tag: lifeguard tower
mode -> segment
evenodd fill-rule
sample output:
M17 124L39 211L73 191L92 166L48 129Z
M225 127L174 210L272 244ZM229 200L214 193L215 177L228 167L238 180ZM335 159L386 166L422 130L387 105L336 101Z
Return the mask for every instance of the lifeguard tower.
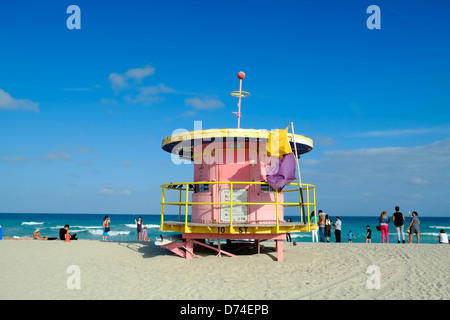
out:
M310 218L310 211L316 212L315 186L301 183L298 158L313 149L313 141L309 138L294 134L294 128L291 122L292 133L288 133L288 129L282 130L240 129L241 109L241 98L249 96L248 92L242 91L242 81L245 77L244 72L239 72L240 90L230 93L239 99L237 116L239 128L199 130L174 134L162 140L162 149L185 161L194 162L193 182L177 182L162 185L161 218L161 230L181 233L180 237L170 240L160 241L159 245L186 259L198 257L194 249L200 246L217 251L219 255L224 254L235 258L234 253L222 249L221 240L241 242L243 246L257 245L259 255L261 241L272 240L276 242L277 261L283 261L283 243L287 233L300 232L308 232L317 228L315 216ZM164 215L167 206L178 206L178 221L165 221ZM287 222L284 216L286 207L297 207L296 221ZM287 145L289 158L280 151L279 143L284 136ZM293 193L295 199L288 202L284 201L286 193ZM286 173L285 167L294 165L293 173ZM168 201L169 193L175 193L176 201ZM217 239L217 246L208 244L211 239ZM295 178L298 174L298 182L292 182Z

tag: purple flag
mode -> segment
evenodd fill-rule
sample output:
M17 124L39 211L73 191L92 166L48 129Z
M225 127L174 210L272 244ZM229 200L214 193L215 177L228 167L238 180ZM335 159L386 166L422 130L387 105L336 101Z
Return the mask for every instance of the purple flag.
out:
M274 189L280 189L292 181L296 178L295 174L296 170L296 162L294 154L291 153L284 156L279 162L278 166L278 170L275 174L267 176L267 180L269 185Z

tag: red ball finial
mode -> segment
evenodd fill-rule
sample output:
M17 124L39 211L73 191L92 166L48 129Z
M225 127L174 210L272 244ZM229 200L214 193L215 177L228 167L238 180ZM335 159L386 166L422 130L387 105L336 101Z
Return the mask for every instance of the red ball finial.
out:
M238 78L242 80L243 79L245 78L245 73L241 71L240 71L237 76L238 76Z

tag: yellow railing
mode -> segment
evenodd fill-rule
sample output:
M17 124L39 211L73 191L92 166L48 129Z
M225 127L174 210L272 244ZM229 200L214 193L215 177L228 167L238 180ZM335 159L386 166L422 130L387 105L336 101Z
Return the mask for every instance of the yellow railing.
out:
M182 206L185 206L184 227L184 231L189 233L188 222L188 207L194 205L226 205L230 207L230 216L229 227L230 233L234 233L233 224L233 205L276 205L276 233L279 233L279 206L290 207L300 207L300 222L307 225L307 231L310 232L311 217L309 213L312 206L314 209L314 221L317 221L316 212L316 204L315 185L303 184L300 189L300 183L289 183L282 192L284 193L291 192L299 192L299 202L279 202L279 191L275 189L275 202L233 202L233 186L238 184L251 185L268 185L264 182L245 182L229 181L225 182L205 181L201 182L190 182L172 183L161 185L162 190L161 213L161 230L163 230L164 220L165 206L169 205L178 206L178 221L181 221ZM230 193L230 202L189 202L189 191L194 191L195 185L229 185ZM166 190L179 190L179 202L166 202ZM185 202L182 201L182 192L185 191ZM306 194L306 202L301 203L304 199L304 194ZM306 207L306 221L305 221L304 207ZM312 203L311 198L310 193L312 193ZM225 225L227 223L219 223ZM292 189L289 187L295 187Z

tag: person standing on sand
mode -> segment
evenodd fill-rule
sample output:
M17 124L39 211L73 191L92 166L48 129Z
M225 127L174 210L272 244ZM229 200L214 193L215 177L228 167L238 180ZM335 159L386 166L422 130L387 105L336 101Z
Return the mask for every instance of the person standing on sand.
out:
M384 243L386 237L386 243L389 243L389 222L389 218L387 218L387 214L386 211L382 211L379 219L381 235L382 239L382 243Z
M322 210L319 210L319 241L321 242L325 242L324 230L325 228L325 217Z
M103 223L103 241L106 241L107 239L108 233L110 229L109 225L110 221L109 215L108 217L107 214L104 218Z
M395 208L396 212L393 214L393 218L392 219L394 223L397 233L398 243L400 243L400 236L402 239L402 243L405 243L404 224L405 217L404 217L403 213L399 211L399 206L396 206Z
M348 235L347 234L348 242L351 243L352 243L352 240L357 238L353 235L353 234L351 230L350 231Z
M288 242L292 242L291 236L289 232L287 232L286 235L286 241ZM290 218L289 217L287 222L289 223L292 222L292 219Z
M418 244L420 240L420 222L417 216L418 216L418 212L414 211L412 213L412 219L410 224L407 230L409 231L409 238L408 243L411 243L412 241L413 233L417 234L416 235L417 241Z
M312 236L312 242L318 242L318 231L316 228L315 230L311 230ZM315 215L315 212L313 211L311 212L310 221L314 218L315 218L314 223L316 226L317 224L317 219Z
M371 234L372 232L368 224L366 227L367 228L366 239L366 243L371 243Z
M336 223L334 224L335 228L335 232L336 242L339 243L341 242L341 229L342 223L339 217L336 217Z
M329 239L331 235L332 229L332 225L331 218L330 220L328 214L326 214L325 219L325 232L326 242L329 242Z
M135 219L135 223L137 226L137 236L139 242L141 239L141 235L143 223L143 221L142 217L139 217L137 221Z

